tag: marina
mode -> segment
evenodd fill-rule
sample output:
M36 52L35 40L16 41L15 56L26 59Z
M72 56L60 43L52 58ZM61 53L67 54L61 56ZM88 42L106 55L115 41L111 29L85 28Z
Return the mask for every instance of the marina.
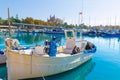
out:
M91 79L94 80L98 79L97 80L102 80L100 79L104 80L108 79L111 80L116 79L114 80L119 80L119 75L116 74L120 72L119 69L120 69L119 65L120 66L119 62L120 44L120 39L118 38L110 38L106 37L108 38L96 37L89 37L83 36L83 39L87 40L94 43L97 47L97 51L93 57L91 61L90 59L90 64L89 61L75 69L64 73L58 74L53 76L45 77L46 80L57 80L62 79L66 80L68 79L72 80L77 78L77 80L81 79L81 80L85 79L87 80ZM20 41L21 45L25 45L29 44L30 45L31 43L31 46L36 44L40 44L42 45L44 44L44 40L47 39L47 35L51 36L51 39L53 35L54 36L56 35L54 34L41 34L42 33L34 35L24 33L19 35L23 35L16 38ZM5 80L6 80L7 75L6 74L6 67L5 65L1 65L0 68L0 78L4 79ZM65 45L65 35L59 35L57 34L58 37L61 38L61 45ZM24 38L27 36L32 39L31 40L27 40L27 42ZM42 37L36 35L40 35L42 36L42 35L46 36L42 38ZM76 36L79 41L80 37L81 36ZM6 48L4 47L6 45L4 45L2 46L0 46L2 48ZM33 78L36 80L36 79L40 79L42 80L42 78ZM70 79L68 74L70 74L72 78L71 77ZM5 41L1 38L0 40L3 41ZM111 78L109 78L109 75L111 75ZM106 46L105 46L102 44L106 44ZM87 73L86 71L85 67L86 69L87 67ZM76 73L76 74L72 74L72 73ZM58 77L59 79L55 78ZM77 73L79 75L76 75ZM91 64L91 69L90 67ZM2 42L0 43L2 44ZM101 75L102 73L102 77ZM110 58L107 58L108 57ZM99 79L98 78L99 76Z
M32 0L26 1L15 1L11 0L7 2L1 0L0 7L0 47L0 80L120 80L119 73L120 75L120 19L119 17L120 11L118 10L120 6L119 5L120 1L115 0L113 1L87 1L83 0L69 1L56 1L52 0L48 1L41 1L37 0L33 2ZM8 8L8 14L4 11Z
M91 36L95 36L108 37L120 37L120 30L119 29L109 30L110 29L104 30L96 30L92 29L94 30L88 30L84 32L83 31L83 35Z
M6 38L10 36L10 32L7 37L1 37L1 38L5 44L3 44L1 50L3 53L1 52L0 57L1 71L3 67L3 71L5 73L1 76L4 80L8 79L9 80L28 79L42 79L44 80L49 79L55 76L61 75L74 70L76 69L80 70L78 68L88 64L90 62L92 66L91 66L90 70L92 70L94 65L95 68L96 63L93 61L94 59L93 53L97 53L99 50L98 48L97 50L98 44L98 43L103 44L104 44L103 41L100 43L99 40L103 38L103 39L108 38L109 40L109 49L111 44L111 38L112 39L117 39L119 46L120 49L120 40L118 35L117 37L105 36L104 37L93 35L95 36L90 36L92 35L91 33L87 33L88 36L81 36L81 33L75 32L73 29L69 30L71 29L67 30L64 30L65 33L60 34L56 33L49 33L49 34L46 32L42 33L34 32L36 33L30 32L17 32L15 31L10 38ZM85 70L82 75L84 75L84 76L83 77L79 77L81 75L78 75L79 78L80 79L84 78L88 75L85 75L84 74ZM105 45L103 51L106 50L108 51L108 49L104 49L107 47ZM89 71L85 73L87 74L90 73ZM111 45L115 45L115 41L114 40L114 44ZM6 34L0 33L4 35ZM99 47L101 46L103 45L99 45ZM58 44L58 45L55 44L59 43ZM92 58L93 55L93 60ZM19 66L19 70L18 68Z

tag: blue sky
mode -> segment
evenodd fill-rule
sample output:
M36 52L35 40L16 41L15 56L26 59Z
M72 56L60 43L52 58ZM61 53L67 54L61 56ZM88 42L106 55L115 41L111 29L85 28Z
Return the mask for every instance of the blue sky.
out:
M7 17L7 9L9 6L10 10L10 15L15 17L17 13L19 17L19 18L32 17L36 19L41 19L45 21L49 18L50 15L56 15L56 17L60 18L69 23L70 24L76 24L80 23L79 18L80 17L78 13L82 10L82 0L0 0L0 17L3 17L1 18L6 19ZM120 25L120 0L83 0L83 22L88 25L90 24L93 25L101 25L99 24L108 25L112 24L114 25L116 21L116 24Z

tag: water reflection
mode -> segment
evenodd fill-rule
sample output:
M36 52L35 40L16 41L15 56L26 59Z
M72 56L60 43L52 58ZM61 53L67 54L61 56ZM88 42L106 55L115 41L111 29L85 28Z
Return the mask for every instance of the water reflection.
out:
M96 54L91 58L93 58L92 62L91 60L79 67L73 70L60 74L54 75L55 76L45 77L46 80L86 80L84 79L92 80L96 80L96 78L100 80L119 80L120 66L120 37L93 37L83 36L83 39L87 40L93 43L97 46L97 50ZM43 44L43 40L44 41L47 39L51 40L52 36L56 36L56 38L61 40L62 43L65 43L65 37L64 35L54 34L34 34L20 33L18 34L16 33L14 38L17 38L20 42L21 44L25 45L30 44L34 44L38 43L39 44ZM0 78L1 78L5 79L6 75L6 66L0 66ZM0 37L0 49L2 45L3 43L4 45L4 39ZM80 34L77 34L77 39L81 38L80 37ZM44 80L41 78L36 78L38 79L33 79L36 80ZM105 77L101 77L101 72L102 74ZM96 66L95 63L93 61L97 62L96 63ZM32 41L31 39L32 37ZM93 69L94 67L94 71ZM110 76L112 77L109 77Z
M65 39L64 36L65 35L59 34L61 35L57 34L50 34L36 33L35 34L29 33L17 33L15 38L17 38L20 42L20 43L28 45L29 44L43 44L43 42L47 39L48 40L52 40L50 39L54 36L57 36L55 37L59 40Z
M6 80L7 76L7 72L6 65L0 65L0 78L4 80Z
M120 36L118 39L118 42L120 42Z
M49 77L46 77L46 80L85 80L85 77L91 72L95 65L94 61L93 63L92 60L89 60L89 61L82 65L70 71L63 73L53 76Z
M64 42L66 42L65 35L63 34L51 34L37 33L31 34L33 33L15 33L14 38L16 38L20 41L20 45L26 46L25 45L27 46L30 45L28 46L32 45L30 46L38 44L39 45L43 45L45 40L47 39L48 40L52 40L50 39L54 36L56 36L57 41L61 43L58 44L63 45L67 44ZM118 37L107 37L93 36L90 37L86 36L82 36L82 38L89 41L95 43L93 44L98 44L102 45L107 44L105 46L108 48L116 49L119 48L120 50L120 38ZM80 39L80 33L75 33L77 39ZM0 44L4 44L4 41L1 37L0 40ZM98 45L97 47L99 47Z

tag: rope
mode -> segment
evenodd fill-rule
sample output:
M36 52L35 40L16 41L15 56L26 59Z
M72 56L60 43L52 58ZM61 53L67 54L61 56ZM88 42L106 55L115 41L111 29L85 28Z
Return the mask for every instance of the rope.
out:
M31 75L32 73L32 57L33 53L32 51L31 58ZM45 80L45 78L42 72L41 72L43 80Z
M43 80L45 80L45 78L42 72L41 72Z

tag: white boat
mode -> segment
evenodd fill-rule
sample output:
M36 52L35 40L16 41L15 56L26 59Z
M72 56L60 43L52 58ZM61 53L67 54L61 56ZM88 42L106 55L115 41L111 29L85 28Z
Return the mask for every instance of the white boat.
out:
M89 60L92 56L95 51L96 51L96 47L92 44L92 48L90 50L86 50L86 46L91 47L87 45L89 44L88 42L84 40L78 41L76 43L74 33L72 30L65 30L66 41L66 45L64 48L63 46L57 47L57 51L54 44L54 39L52 44L52 40L49 45L42 46L37 46L34 48L32 48L24 50L18 47L18 44L16 44L17 42L13 40L9 39L5 41L7 47L5 52L7 56L7 68L8 80L26 79L27 78L41 77L48 76L60 73L73 69ZM16 50L12 48L12 46L17 47L19 48ZM11 40L12 41L14 41L12 44L11 46ZM49 49L48 47L49 46ZM48 50L50 51L47 51Z

